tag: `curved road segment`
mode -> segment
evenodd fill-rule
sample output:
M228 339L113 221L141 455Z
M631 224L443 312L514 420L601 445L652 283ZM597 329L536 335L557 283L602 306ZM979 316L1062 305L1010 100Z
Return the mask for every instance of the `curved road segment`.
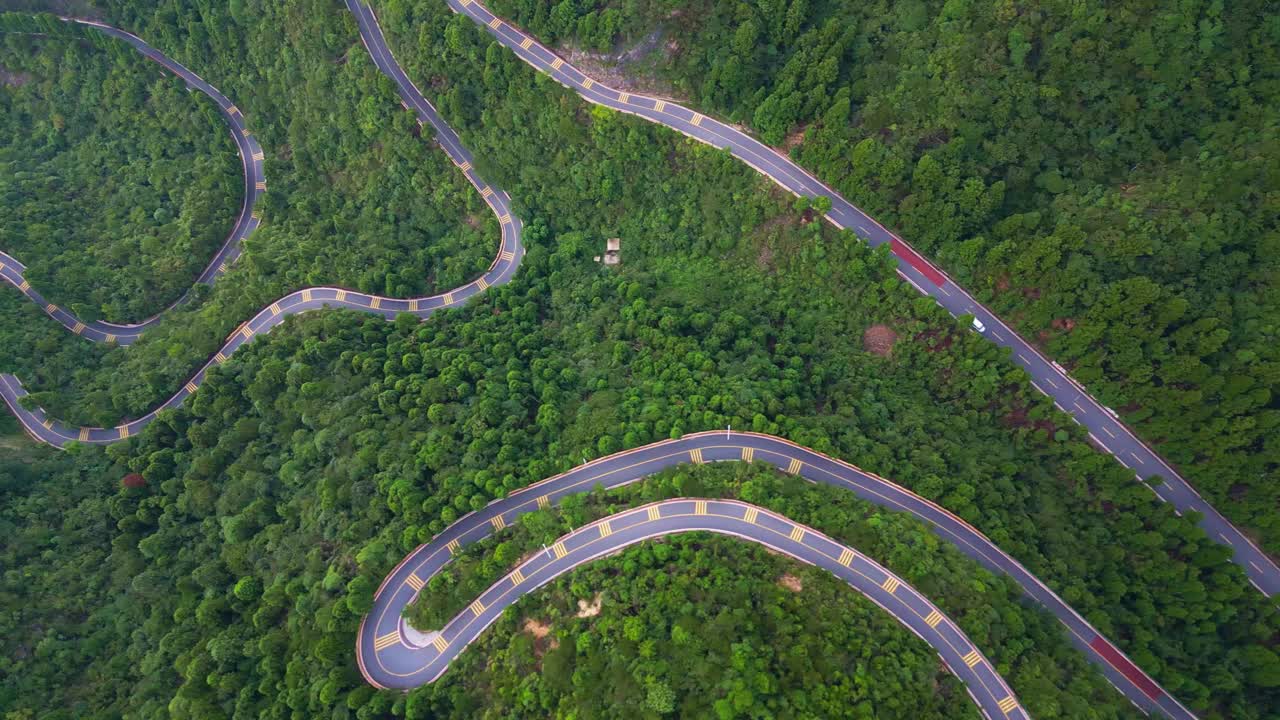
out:
M1058 364L1047 358L906 243L784 155L731 126L674 103L609 88L588 77L520 29L504 21L473 0L446 0L451 9L482 25L495 40L538 71L548 75L589 101L663 125L702 142L725 150L783 188L799 196L827 198L832 204L826 219L840 229L850 230L874 247L888 242L899 263L898 272L923 294L928 295L955 316L971 315L985 324L984 334L993 342L1010 350L1012 361L1027 372L1035 389L1049 396L1061 410L1087 429L1092 442L1134 473L1134 477L1180 513L1195 512L1202 514L1201 526L1210 538L1234 549L1233 561L1242 566L1254 586L1269 596L1280 592L1280 567L1210 505L1182 477L1120 421L1116 413L1096 400ZM1147 484L1144 479L1159 475L1165 482ZM349 7L363 4L356 0L346 0Z
M455 657L518 599L577 567L595 559L652 538L700 530L747 540L831 572L882 608L937 651L947 668L966 685L968 692L988 718L1029 719L1008 685L963 631L915 589L872 560L818 532L765 509L737 501L687 498L659 502L618 513L573 531L513 569L437 632L426 635L406 632L402 611L429 579L447 563L453 546L434 542L417 549L384 582L370 616L377 620L362 622L357 646L360 669L368 682L380 688L411 688L438 679Z
M184 81L189 89L198 90L211 98L230 127L242 161L245 187L242 208L229 236L197 280L197 284L212 284L240 256L240 243L260 225L260 217L254 208L259 197L265 192L264 153L244 122L244 115L221 92L182 65L170 59L134 35L100 23L72 18L61 18L65 22L77 23L124 41ZM0 250L0 276L15 287L57 321L76 334L94 341L129 345L160 320L163 312L135 324L117 324L100 321L83 322L67 310L48 302L24 277L25 265ZM169 308L185 303L189 296L189 291Z
M491 287L509 282L524 256L521 221L513 214L508 194L486 183L473 168L473 157L462 145L458 137L400 69L379 33L372 37L362 30L362 40L378 68L396 82L404 107L416 115L421 126L430 124L440 145L480 194L500 222L501 240L497 255L485 273L463 286L441 294L421 298L399 299L372 295L336 287L312 287L293 292L267 306L233 332L215 354L172 397L143 416L112 428L73 427L50 418L42 409L27 410L19 400L28 393L12 374L0 374L0 396L33 438L60 448L71 442L106 444L133 437L162 411L178 407L190 395L194 393L212 367L223 362L255 336L270 331L290 315L328 307L341 307L379 314L390 320L404 312L424 318L440 309L464 302ZM58 308L54 317L66 317L63 323L84 337L123 342L119 327L91 328ZM256 189L247 189L245 235L258 225L250 209L263 188L260 157L255 157L252 174L246 169L246 183L252 178ZM235 127L241 128L239 138L249 141L238 111L218 93L225 114ZM125 32L92 24L107 33L130 39L152 58L161 61L163 56ZM24 280L14 283L30 297L39 298ZM221 253L238 253L238 234ZM250 143L251 156L262 155L256 143ZM189 73L182 76L189 82L204 82ZM164 58L165 67L184 69ZM127 337L134 340L145 326L138 326L137 332ZM215 274L223 271L220 265L214 265ZM214 94L218 92L206 84L202 85Z
M520 490L462 518L405 558L384 580L376 594L373 608L363 621L357 641L358 660L367 680L380 687L410 688L438 678L451 659L501 612L495 597L509 602L601 552L573 553L572 561L556 557L600 538L599 522L576 532L563 545L536 556L485 593L469 615L465 612L445 627L434 651L417 647L416 634L407 632L399 612L460 549L514 523L520 515L555 504L567 495L625 485L679 464L724 461L763 462L808 481L841 487L880 507L908 513L931 526L934 532L991 571L1011 577L1029 597L1050 611L1068 630L1072 641L1103 673L1114 686L1144 712L1156 711L1176 720L1192 720L1195 716L1164 690L1043 583L973 527L945 509L885 479L848 464L774 436L752 433L715 431L694 434L618 453L583 465ZM635 542L665 528L734 530L738 534L758 541L765 539L786 553L830 570L863 591L867 590L838 568L843 554L832 540L804 528L798 539L791 535L795 523L774 515L756 519L767 530L779 531L792 542L782 544L776 534L720 525L710 528L661 523L623 537L621 544ZM959 669L946 652L916 626L909 613L904 614L871 591L870 596L941 651L953 671ZM877 584L883 584L885 571L868 573ZM611 523L604 531L621 533L624 525Z
M1092 442L1134 473L1135 479L1180 513L1199 512L1201 527L1211 539L1233 549L1233 561L1243 568L1253 586L1270 597L1280 593L1280 567L1210 505L1180 475L1121 422L1114 411L1098 402L1057 363L1048 359L907 244L785 156L732 127L677 104L611 89L594 81L516 27L500 19L473 0L446 0L452 10L465 14L526 63L560 82L587 100L661 124L697 140L725 150L790 192L809 197L828 197L832 206L825 218L838 228L851 230L874 247L888 242L899 262L899 274L954 315L971 315L983 321L989 340L1010 350L1010 359L1029 374L1033 387L1052 398L1057 407L1087 429ZM390 315L406 311L424 317L442 306L465 300L489 286L509 281L522 256L519 219L512 214L507 194L486 185L472 170L472 157L395 60L372 11L362 0L344 0L359 25L360 38L379 69L396 83L404 107L435 128L438 142L480 192L502 223L502 244L493 265L480 279L444 295L406 300L378 297L337 288L310 288L284 297L243 325L244 339L235 336L174 396L147 415L113 428L72 428L51 420L40 410L29 412L19 406L18 398L26 394L16 376L0 374L0 394L34 438L61 447L68 441L104 443L126 438L150 422L156 412L176 406L199 385L211 364L220 362L253 334L268 331L285 315L334 305ZM128 42L215 99L238 134L242 158L247 149L245 206L231 238L200 279L211 282L238 254L238 241L257 226L252 206L263 189L261 151L244 127L240 113L216 89L128 33L95 23L86 23ZM22 265L0 253L0 274L75 332L92 339L129 343L156 318L135 326L81 323L66 311L45 303L21 276Z

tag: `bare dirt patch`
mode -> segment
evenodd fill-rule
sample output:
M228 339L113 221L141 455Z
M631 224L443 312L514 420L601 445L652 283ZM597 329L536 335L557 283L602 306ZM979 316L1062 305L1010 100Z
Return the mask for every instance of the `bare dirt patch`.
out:
M778 584L792 592L799 593L803 591L803 585L801 580L796 576L789 574L784 574L778 579Z
M891 357L893 347L898 337L896 333L886 325L879 324L870 326L863 334L863 346L866 351L882 357Z
M598 592L591 602L584 600L578 600L577 603L579 609L575 616L579 618L586 618L598 615L602 607L602 595Z
M482 226L482 220L477 214L469 214L464 221L467 225L474 229L480 229Z
M1068 332L1072 331L1077 324L1075 320L1071 318L1058 318L1051 321L1052 328Z
M533 618L527 618L522 629L529 633L537 640L542 640L551 632L551 626Z
M782 145L782 149L787 152L801 145L805 138L809 125L805 124L798 127L786 136Z

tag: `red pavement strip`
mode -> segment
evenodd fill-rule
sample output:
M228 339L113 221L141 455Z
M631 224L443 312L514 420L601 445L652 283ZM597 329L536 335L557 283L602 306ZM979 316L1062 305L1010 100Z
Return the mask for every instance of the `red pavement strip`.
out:
M946 281L946 277L911 248L894 236L891 240L891 248L894 254L905 260L913 267L920 272L936 286L941 287Z
M1090 643L1090 647L1127 678L1153 701L1158 701L1164 697L1164 691L1157 685L1113 646L1101 636L1097 636Z

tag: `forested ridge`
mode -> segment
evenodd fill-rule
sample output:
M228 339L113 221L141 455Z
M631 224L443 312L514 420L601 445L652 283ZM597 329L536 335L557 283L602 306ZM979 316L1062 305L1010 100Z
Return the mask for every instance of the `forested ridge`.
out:
M1280 189L1280 18L1268 2L1051 1L1032 4L924 1L769 0L734 2L645 0L620 4L583 0L493 0L492 9L546 41L613 56L637 45L654 49L615 68L733 121L746 124L944 266L963 285L1062 363L1106 404L1116 408L1223 513L1252 530L1272 553L1280 552L1280 409L1280 326L1278 196ZM412 5L402 0L383 0L388 9Z
M72 310L81 320L137 321L163 309L187 290L224 240L239 212L243 190L240 162L226 126L207 96L187 92L183 82L167 74L124 42L78 26L52 21L53 36L35 33L13 15L0 15L0 214L0 248L28 266L24 275L49 301Z
M548 674L520 629L526 610L547 618L589 583L609 597L636 597L605 563L585 569L502 620L436 684L403 696L366 687L354 664L354 633L379 581L409 550L488 500L603 453L725 424L783 435L891 478L960 514L1030 568L1202 718L1271 718L1280 706L1277 610L1188 518L1180 518L1101 454L992 347L897 281L889 257L827 227L734 159L636 119L588 106L489 41L471 22L430 1L381 15L399 60L475 152L482 173L511 193L525 222L529 254L513 282L421 324L335 311L294 318L220 365L192 399L125 444L60 453L22 448L0 465L1 566L0 703L20 717L474 717L488 709L541 718L551 702L589 717L609 700ZM200 354L266 301L323 273L361 273L372 289L432 266L396 254L402 246L442 259L459 256L446 233L391 231L421 213L458 232L475 216L470 254L482 270L496 245L496 224L372 70L350 19L339 2L295 0L264 5L104 3L102 14L180 60L235 99L268 149L268 222L246 245L246 257L198 304L125 353L85 348L46 321L26 323L14 354L42 342L41 403L64 417L117 420L171 393ZM915 524L804 488L799 499L771 475L720 476L720 468L673 474L652 491L756 487L759 501L848 538L909 579L974 633L997 644L991 651L1037 717L1132 717L1045 616L1014 603L1008 582L979 573ZM697 572L713 561L746 565L752 549L716 543L641 583L676 572L669 597L603 605L593 646L554 658L618 680L619 702L648 703L660 670L613 652L641 630L656 632L655 614L687 594L691 614L712 612ZM798 610L832 620L849 653L896 632L842 589L805 574L850 616L785 599L784 626ZM724 638L749 646L729 677L791 701L809 679L764 653L759 629ZM734 710L734 695L711 675L671 679L672 703ZM911 640L882 660L884 672L934 673ZM782 564L734 570L766 602ZM608 270L593 262L607 237L623 237L623 265ZM886 676L854 681L877 712L909 714L875 702ZM334 244L333 268L310 264L304 249ZM971 704L938 703L938 717L972 717ZM0 296L7 323L25 313L11 293ZM902 680L911 697L934 703L931 689ZM368 268L353 259L384 253L398 261ZM639 548L616 561L643 564L654 550ZM801 633L819 649L834 635ZM870 328L887 344L863 345Z

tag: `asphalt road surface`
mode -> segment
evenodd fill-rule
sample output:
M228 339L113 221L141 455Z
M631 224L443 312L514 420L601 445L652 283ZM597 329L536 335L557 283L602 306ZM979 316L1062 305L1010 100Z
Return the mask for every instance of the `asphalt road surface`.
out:
M442 647L421 649L401 621L400 611L460 548L514 523L521 514L558 503L563 497L601 487L611 488L633 482L675 465L723 461L763 462L810 481L841 487L878 506L907 513L926 523L942 538L991 571L1011 577L1029 597L1054 615L1066 627L1071 640L1120 692L1146 713L1154 711L1181 720L1195 717L1132 662L1042 582L968 523L933 503L885 479L783 439L763 434L716 431L660 442L598 459L520 490L462 518L408 556L383 581L357 638L357 652L362 672L372 685L407 689L436 679L458 652L496 618L503 606L601 552L561 553L554 547L525 563L479 598L478 612L463 613L443 629ZM866 593L868 588L855 582L838 567L841 551L832 540L813 532L809 540L780 544L777 533L762 533L738 524L690 527L673 521L623 536L623 524L609 525L621 546L653 534L698 529L730 531L753 540L770 542L789 554L832 571ZM905 613L871 591L868 595L937 648L953 671L961 668ZM569 536L563 549L575 549L599 538L598 522ZM773 516L765 520L762 513L759 523L790 538L792 522ZM866 573L877 583L883 582L885 571ZM617 548L608 544L599 547L603 553Z
M430 543L408 557L381 588L373 611L361 626L358 643L360 669L370 683L383 688L410 688L437 679L452 661L514 602L559 576L594 559L648 539L685 532L704 531L748 540L831 572L881 607L937 651L950 671L964 683L971 697L988 718L1029 719L1010 688L972 641L924 596L874 561L820 533L767 510L737 501L689 498L664 501L621 512L573 531L516 567L440 630L427 636L406 633L402 611L424 585L452 556L448 544Z

